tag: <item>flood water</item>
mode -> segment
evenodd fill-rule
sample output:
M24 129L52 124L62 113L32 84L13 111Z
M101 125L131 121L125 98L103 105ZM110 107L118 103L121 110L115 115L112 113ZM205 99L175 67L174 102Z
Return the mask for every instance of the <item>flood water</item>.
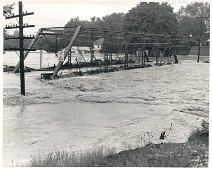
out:
M38 69L39 67L40 69L40 61L41 63L41 67L44 68L51 67L58 64L58 58L57 58L55 53L48 53L44 51L43 51L41 59L40 56L40 51L35 51L37 52L30 52L25 60L25 66ZM13 52L7 52L4 54L4 58L3 63L5 65L11 66L15 66L18 63L19 59L19 53ZM76 63L76 59L77 57L78 61L82 61L82 57L76 54L72 54L72 63ZM84 54L84 59L87 61L91 60L90 59L90 54L86 54L85 56ZM95 54L95 55L97 59L102 59L102 55L99 53Z
M130 82L132 75L131 71L126 72L124 79L121 72L116 74L110 73L113 78L109 78L108 74L96 76L93 83L91 77L76 79L70 86L74 90L69 90L68 85L64 86L67 90L63 95L59 95L61 88L57 94L59 100L65 96L70 102L59 101L55 104L48 103L48 97L45 104L45 94L42 99L33 100L37 97L51 89L50 93L58 89L60 84L63 84L63 79L54 82L59 84L54 87L50 84L41 82L39 79L41 72L36 72L26 73L26 87L27 95L32 102L28 104L21 104L17 96L20 89L19 80L19 74L7 73L3 74L4 101L3 112L3 162L4 166L15 166L29 161L31 155L46 152L50 152L55 149L76 150L82 150L102 145L107 146L123 146L132 143L141 144L141 133L151 131L155 135L154 138L158 140L160 134L159 129L163 130L164 127L168 127L171 123L176 126L176 130L172 137L184 141L183 134L189 134L200 120L201 117L194 117L193 115L180 112L173 114L175 110L182 106L186 108L194 105L200 107L200 115L204 113L207 115L208 109L204 110L201 106L208 107L208 64L193 65L198 68L196 73L193 66L180 64L179 66L171 66L157 67L159 71L149 70L147 68L142 71L142 76L134 71L135 76L133 81L128 86L126 79ZM24 65L35 68L39 68L39 53L34 53L26 61ZM4 65L15 65L18 60L18 56L15 60L12 57L15 53L6 53L4 56ZM56 58L51 54L46 54L47 57L43 65L48 66L52 66L58 62ZM94 87L95 83L106 90L94 91L90 86ZM83 83L88 86L85 92L80 91L78 86ZM82 102L75 100L74 96L76 92L76 96L87 98ZM187 66L193 67L194 73L191 73L186 70ZM97 102L104 93L108 102L103 98L101 103ZM122 82L120 89L119 91L116 85L116 81ZM167 70L174 70L175 76L170 75ZM150 73L154 71L154 79L150 80ZM7 101L11 99L14 99L14 104ZM176 86L175 81L179 82L177 91ZM186 72L190 76L182 77ZM100 84L103 82L100 78L104 78L104 84ZM71 81L69 79L65 79L66 83ZM93 102L88 102L97 97ZM110 81L108 86L107 78ZM145 87L140 86L145 83ZM132 89L137 89L137 91L132 91ZM159 77L164 74L167 76ZM199 97L197 101L195 96ZM41 91L46 88L45 92ZM183 99L185 103L181 103ZM179 72L181 74L176 76ZM181 78L183 79L180 83Z
M85 149L94 145L97 140L102 138L108 134L113 132L114 129L126 123L131 119L145 118L147 116L144 114L147 110L142 105L128 104L117 104L105 103L101 104L83 103L61 103L59 104L38 104L34 105L10 106L4 106L4 130L4 163L8 165L15 164L15 162L21 163L21 162L29 160L31 154L42 152L46 152L54 150L54 148L65 149L67 150L71 148L76 149Z

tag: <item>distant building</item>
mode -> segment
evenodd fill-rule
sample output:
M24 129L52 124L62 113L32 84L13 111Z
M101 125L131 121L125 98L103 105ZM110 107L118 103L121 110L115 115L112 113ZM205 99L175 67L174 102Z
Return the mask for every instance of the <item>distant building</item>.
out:
M90 49L89 47L76 46L72 46L71 50L72 56L73 57L78 58L76 59L80 62L90 61L91 54ZM93 42L94 46L94 53L95 57L99 59L103 59L104 58L103 54L100 53L100 51L102 47L103 41L104 43L104 38L101 38Z
M101 38L95 41L94 42L94 49L99 52L101 49L104 42L104 38Z

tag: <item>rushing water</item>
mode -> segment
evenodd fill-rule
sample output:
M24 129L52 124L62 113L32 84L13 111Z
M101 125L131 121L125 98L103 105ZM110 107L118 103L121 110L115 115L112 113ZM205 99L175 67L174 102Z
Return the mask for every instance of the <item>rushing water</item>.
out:
M46 152L51 151L55 148L64 149L86 149L94 146L97 140L103 138L115 128L133 118L141 117L138 106L136 108L134 104L113 104L107 103L103 104L87 103L62 103L58 104L45 104L23 105L4 105L3 110L4 114L3 119L4 128L3 129L3 141L4 165L9 166L19 164L29 160L32 154L37 154L40 152ZM25 73L26 81L26 90L31 91L42 88L45 88L43 84L38 80L40 72L32 72L30 73ZM3 93L9 93L10 89L14 89L20 90L19 81L19 74L4 73L4 80L3 82L4 90L8 89L9 90ZM30 53L25 62L26 67L39 68L40 60L39 53ZM48 53L44 53L42 63L42 67L54 66L58 61L54 54ZM7 52L4 56L4 65L8 65L12 66L16 65L19 59L17 54L13 52Z
M31 154L39 153L37 151L45 152L54 150L54 147L62 149L78 148L83 149L93 145L99 139L103 137L124 123L129 121L129 119L145 118L145 114L141 115L141 110L147 110L134 104L114 104L106 103L102 104L80 103L62 103L60 104L44 104L13 106L4 106L4 157L5 165L11 164L13 160L16 162L28 161Z
M25 60L25 66L26 66L34 68L40 68L40 54L37 50L37 52L33 52L29 53L26 59ZM5 65L14 66L18 63L19 59L19 53L11 52L7 52L2 56L4 57L3 64ZM54 53L48 53L44 52L43 54L42 61L42 67L52 67L53 65L58 63L58 60Z
M40 52L38 51L34 52L30 52L25 60L25 66L27 66L33 68L40 68L40 65L41 63L41 67L44 68L51 67L58 64L58 58L57 58L55 53L48 53L44 51L42 54L42 56L40 59ZM19 53L11 52L7 52L4 54L4 58L3 63L5 65L14 66L18 63L19 59ZM72 54L72 62L75 63L76 63L76 59L77 57L78 61L82 61L82 57L76 54ZM90 59L90 54L84 54L84 59L87 61L91 60ZM102 55L100 53L96 53L98 54L95 54L96 58L101 59L102 59Z
M62 149L68 149L72 148L74 150L91 148L103 144L107 145L112 144L122 145L130 143L141 144L141 132L154 132L155 139L158 140L159 130L169 126L171 122L176 128L173 138L179 138L179 133L183 139L179 142L186 140L182 137L197 125L195 123L201 119L181 112L177 112L177 116L173 114L176 109L184 104L185 108L194 104L207 108L208 86L207 72L208 66L203 64L195 66L199 68L197 73L192 73L190 77L185 77L183 82L170 75L168 80L166 76L168 76L167 70L172 68L167 66L160 70L154 72L154 78L153 83L149 81L151 70L143 73L143 79L141 80L140 74L136 73L134 80L131 76L131 72L126 73L123 82L126 83L125 79L131 80L131 84L125 87L124 83L122 83L123 88L120 94L116 86L115 81L119 81L116 74L110 80L111 85L105 80L103 85L97 78L91 85L89 80L84 81L79 79L77 83L73 84L73 88L83 82L91 86L100 84L101 88L104 88L108 90L107 95L115 94L113 101L117 100L126 93L125 99L131 99L125 104L123 99L118 102L101 103L81 102L73 102L74 97L70 102L61 103L60 101L56 104L45 103L41 104L17 104L13 105L4 103L3 112L3 162L5 166L14 166L30 160L30 155L51 151L55 148ZM40 72L26 73L26 87L27 93L33 93L31 96L33 99L40 96L35 96L34 92L52 88L51 84L43 83L39 80ZM3 80L4 94L7 99L13 98L20 89L19 82L19 74L8 73L4 73L4 82ZM40 62L39 53L31 53L25 61L26 66L38 68ZM98 92L94 93L88 85L88 91L82 92L77 88L66 92L66 96L75 92L81 95L90 99L95 98ZM16 53L4 53L4 65L15 65L18 61L18 56L15 57ZM57 58L52 54L45 53L43 62L43 66L52 66L58 62ZM184 74L188 71L184 65L180 67L174 67L171 69L176 69L175 74ZM175 82L177 80L179 89L174 91L175 87ZM139 85L147 83L143 90ZM184 95L189 89L191 94ZM208 113L207 109L199 114ZM132 88L138 88L137 91L131 91ZM167 75L160 77L162 73ZM56 83L66 82L62 80ZM113 89L107 89L110 85ZM61 98L65 96L57 94ZM198 95L198 100L194 97ZM41 101L46 101L43 97ZM182 104L182 99L186 102ZM129 103L135 101L139 103ZM102 76L108 77L109 74ZM150 85L154 86L153 90ZM166 88L162 88L165 84ZM147 90L151 90L147 92L143 93ZM196 70L192 67L194 72Z

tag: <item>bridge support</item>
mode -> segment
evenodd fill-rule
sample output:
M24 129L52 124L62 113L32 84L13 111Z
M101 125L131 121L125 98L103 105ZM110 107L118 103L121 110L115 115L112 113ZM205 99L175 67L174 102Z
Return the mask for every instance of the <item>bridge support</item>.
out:
M27 48L27 49L31 49L35 43L39 36L42 30L43 29L39 29L36 35L35 36L35 37L31 42ZM15 73L17 73L19 70L20 64L20 60L17 65L15 67L13 71ZM26 58L30 51L26 51L24 54L24 60Z
M69 52L70 51L73 44L76 38L80 31L81 27L82 26L78 26L76 29L74 34L73 37L72 37L70 42L64 54L64 60L65 60ZM54 79L56 76L59 70L62 66L63 65L63 61L59 61L59 62L54 71L51 77L51 79Z

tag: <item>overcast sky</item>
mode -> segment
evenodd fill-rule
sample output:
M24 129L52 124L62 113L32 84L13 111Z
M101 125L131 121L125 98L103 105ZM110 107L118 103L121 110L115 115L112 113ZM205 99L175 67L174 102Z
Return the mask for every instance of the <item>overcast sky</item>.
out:
M90 20L91 17L96 16L101 18L106 15L110 14L114 12L122 12L127 13L129 9L136 6L142 0L60 0L56 1L52 0L51 1L47 0L22 0L23 4L23 11L34 12L34 15L24 17L24 22L29 24L33 24L37 27L33 28L29 28L24 30L25 33L33 33L35 34L38 29L42 27L64 26L70 19L78 16L82 20ZM190 0L171 0L167 1L173 7L175 12L179 10L180 6L185 6L192 1ZM16 15L18 12L18 0L4 0L2 4L8 4L16 1L14 12ZM14 18L9 20L5 20L5 23L17 24L17 22Z

